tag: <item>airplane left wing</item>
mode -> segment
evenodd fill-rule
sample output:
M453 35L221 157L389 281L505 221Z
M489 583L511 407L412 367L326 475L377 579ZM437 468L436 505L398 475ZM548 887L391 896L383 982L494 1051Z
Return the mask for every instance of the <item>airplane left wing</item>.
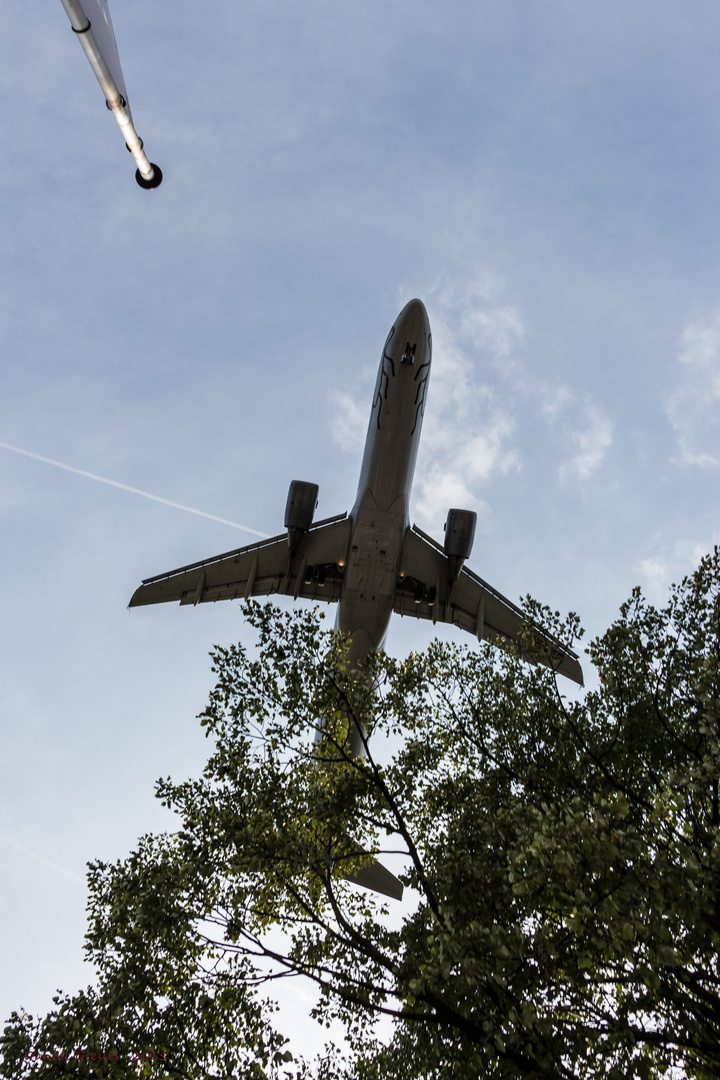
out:
M406 534L400 568L400 577L394 600L394 611L400 614L454 624L483 640L500 643L500 639L515 641L521 629L528 625L528 620L519 608L477 575L464 567L450 587L448 561L441 546L414 525ZM531 655L523 657L532 662L541 662L583 686L583 677L577 654L534 624L533 629L543 644L549 647L549 657L536 658Z
M350 533L350 520L345 514L316 523L303 535L291 561L287 533L144 580L132 597L128 606L133 607L175 601L183 605L276 594L333 602L339 599Z

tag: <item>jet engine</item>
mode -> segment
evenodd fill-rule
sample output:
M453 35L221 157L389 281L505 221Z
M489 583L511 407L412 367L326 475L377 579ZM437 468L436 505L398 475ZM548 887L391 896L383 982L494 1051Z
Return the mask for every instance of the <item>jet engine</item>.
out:
M470 555L473 544L477 519L477 514L472 511L453 508L449 510L445 527L444 550L448 559L449 569L449 583L452 584L458 577L465 561Z
M284 518L284 524L288 531L288 544L291 556L296 549L303 534L310 529L318 500L319 485L294 479L290 484Z

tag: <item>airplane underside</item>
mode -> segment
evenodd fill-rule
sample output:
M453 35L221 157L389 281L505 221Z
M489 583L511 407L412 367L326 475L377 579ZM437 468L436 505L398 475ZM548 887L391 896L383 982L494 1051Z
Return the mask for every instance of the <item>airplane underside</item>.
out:
M285 513L285 533L145 580L132 596L129 607L174 601L186 605L276 594L313 601L338 602L336 626L350 636L350 669L359 668L370 651L383 647L392 613L453 624L477 638L498 645L516 640L528 621L518 607L464 565L472 549L477 516L471 510L449 509L442 546L409 521L409 502L431 368L432 344L427 312L419 299L407 303L389 332L380 360L355 504L350 512L313 524L318 486L304 481L291 481ZM582 671L576 653L539 627L533 627L539 651L524 658L544 665L582 685ZM365 887L399 898L403 885L375 860L348 877ZM350 753L362 757L366 748L359 731L350 729Z

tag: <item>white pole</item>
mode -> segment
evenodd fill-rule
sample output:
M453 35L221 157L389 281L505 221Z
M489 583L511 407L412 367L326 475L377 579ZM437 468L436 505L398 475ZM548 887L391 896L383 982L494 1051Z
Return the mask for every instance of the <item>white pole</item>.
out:
M137 165L136 179L141 188L150 189L158 187L162 181L162 173L158 166L151 163L144 152L142 141L136 132L128 106L101 52L92 29L91 23L84 11L79 0L61 0L71 23L72 29L78 37L103 92L108 107L113 113L122 131L126 145Z

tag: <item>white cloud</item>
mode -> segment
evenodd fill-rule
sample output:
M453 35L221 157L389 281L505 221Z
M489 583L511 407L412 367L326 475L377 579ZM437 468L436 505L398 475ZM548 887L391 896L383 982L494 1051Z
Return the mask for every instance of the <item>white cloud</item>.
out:
M489 423L482 431L470 437L457 456L458 462L469 479L486 480L494 473L506 474L510 469L519 467L520 459L518 451L507 444L514 432L515 426L514 421L503 411L497 409L489 419Z
M332 418L331 423L331 433L335 442L345 450L355 453L361 453L366 438L369 415L369 403L357 400L348 393L337 389L332 389L329 394L330 413Z
M574 400L574 395L567 388L563 387L554 390L544 387L541 393L547 398L542 406L542 413L548 421L553 422L564 408Z
M458 471L454 470L445 462L435 462L424 472L418 476L413 499L413 517L434 536L441 538L440 533L450 507L461 507L475 510L479 516L488 512L487 504L475 496Z
M496 360L510 356L517 341L524 337L524 328L516 310L510 307L497 308L493 310L482 309L478 307L468 311L464 314L461 324L461 330L469 336L477 346L489 348Z
M559 475L562 480L573 476L581 481L586 481L603 462L606 452L613 440L613 423L609 416L586 394L580 403L578 396L565 387L553 388L542 386L538 394L542 401L541 412L548 423L563 431L570 426L565 419L560 424L560 417L573 409L578 413L581 409L585 426L572 428L569 432L569 437L576 449L575 453L559 467Z
M480 377L481 365L513 365L513 350L525 334L520 317L514 309L495 299L500 286L491 274L478 274L458 289L442 284L428 291L428 304L432 312L434 364L429 394L431 405L426 414L421 453L422 468L418 470L414 502L415 515L421 525L437 532L450 506L458 506L476 510L482 516L488 512L487 505L477 492L480 485L521 465L520 455L513 443L516 425L510 412L498 404L491 386Z
M671 544L664 543L660 536L656 536L651 544L654 550L651 554L639 560L632 569L643 578L643 591L651 602L661 605L667 601L669 586L674 582L678 582L697 567L702 557L710 551L717 538L711 538L707 544L695 541L679 540Z
M583 405L586 426L572 431L571 438L577 448L577 453L561 466L559 471L561 479L574 475L579 481L586 481L602 463L607 450L612 443L613 424L608 415L588 398Z
M720 463L720 438L718 412L720 401L720 309L709 324L691 324L682 335L678 359L685 369L685 382L667 401L667 414L675 430L680 453L674 462L681 465L697 465L701 467L717 467Z

